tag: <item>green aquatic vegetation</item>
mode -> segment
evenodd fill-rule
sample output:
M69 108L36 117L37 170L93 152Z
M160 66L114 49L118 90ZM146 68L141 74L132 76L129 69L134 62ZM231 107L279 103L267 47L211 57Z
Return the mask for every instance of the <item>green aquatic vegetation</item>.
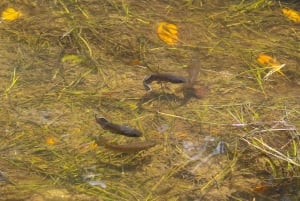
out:
M16 74L16 68L15 68L12 75L11 80L11 82L9 86L5 89L4 94L7 98L9 92L14 88L19 78Z

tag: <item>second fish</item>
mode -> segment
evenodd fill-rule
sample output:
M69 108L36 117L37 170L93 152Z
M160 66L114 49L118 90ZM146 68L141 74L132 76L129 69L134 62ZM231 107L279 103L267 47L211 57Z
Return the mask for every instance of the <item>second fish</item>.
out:
M95 115L96 122L105 130L109 130L110 132L122 135L129 137L138 137L142 136L142 133L136 129L122 125L117 124L110 122L103 117L96 117Z

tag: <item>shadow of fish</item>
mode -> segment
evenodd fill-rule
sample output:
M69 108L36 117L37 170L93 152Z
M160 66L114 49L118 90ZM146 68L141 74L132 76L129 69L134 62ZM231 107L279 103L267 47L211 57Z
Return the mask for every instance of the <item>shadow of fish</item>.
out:
M191 60L190 64L188 66L188 77L186 83L184 84L183 91L184 96L185 100L188 100L193 97L196 98L202 98L205 94L207 89L203 87L201 87L195 88L194 86L197 81L197 79L199 75L200 69L200 64L199 66L200 60L200 58L196 55L194 55L194 56Z
M107 149L118 152L129 153L138 152L144 150L146 150L157 145L157 143L153 141L144 141L134 142L123 144L113 144L109 142L104 138L100 136L99 136L95 138L94 139L98 146L103 146Z
M129 137L138 137L142 136L142 134L139 130L129 127L122 125L117 124L110 122L103 117L97 117L95 116L96 121L104 130L108 130L113 133L123 135Z
M6 175L5 173L0 170L0 183L3 183L1 182L10 184L15 185L15 183L9 180L9 179Z

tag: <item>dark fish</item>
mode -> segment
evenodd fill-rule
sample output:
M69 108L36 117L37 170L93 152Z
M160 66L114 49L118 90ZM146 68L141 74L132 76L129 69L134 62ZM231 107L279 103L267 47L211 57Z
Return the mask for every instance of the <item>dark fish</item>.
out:
M151 91L153 89L150 86L150 84L154 81L161 81L173 83L186 83L186 79L183 77L171 74L165 73L162 73L158 74L152 74L144 78L143 83L144 86L147 91Z
M129 137L138 137L142 136L142 133L136 129L132 128L122 125L120 125L113 123L110 122L103 117L96 117L95 115L96 122L101 125L101 127L105 130L109 130L110 132L122 135Z

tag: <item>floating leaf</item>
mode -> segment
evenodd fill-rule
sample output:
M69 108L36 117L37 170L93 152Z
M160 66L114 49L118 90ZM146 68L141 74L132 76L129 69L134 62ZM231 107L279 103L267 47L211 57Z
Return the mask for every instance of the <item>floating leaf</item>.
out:
M160 39L169 45L176 45L178 41L178 30L176 25L165 22L160 22L157 28L157 33Z
M287 64L281 64L274 58L268 55L264 54L260 54L257 59L258 62L263 65L269 68L271 68L271 70L265 75L263 79L266 80L275 72L277 72L281 74L281 75L285 75L284 74L281 70Z
M61 60L63 63L67 62L75 64L81 63L84 59L80 56L71 54L66 54L68 55L64 55L61 59Z
M51 145L53 145L55 142L54 138L50 137L47 137L46 140L46 144Z
M18 11L13 8L8 8L6 9L2 12L2 20L11 21L13 21L21 17L22 16L24 15L19 11Z
M300 23L300 13L296 11L291 9L283 8L282 11L283 14L288 18L293 21L297 23Z
M280 64L276 59L268 55L264 54L260 54L257 59L257 61L261 64L265 66L271 66L269 67L275 66L279 66Z

